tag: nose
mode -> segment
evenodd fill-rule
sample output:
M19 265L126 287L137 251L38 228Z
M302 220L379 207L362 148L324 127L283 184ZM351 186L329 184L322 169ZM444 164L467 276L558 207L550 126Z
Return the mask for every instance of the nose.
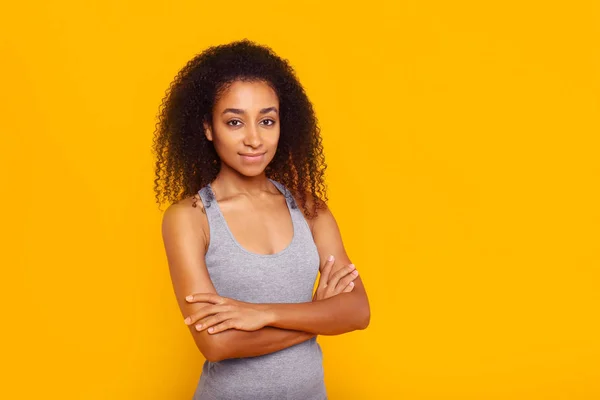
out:
M262 143L262 138L261 140L260 134L257 127L250 125L246 131L246 135L244 137L244 143L245 145L250 147L255 148L259 147Z

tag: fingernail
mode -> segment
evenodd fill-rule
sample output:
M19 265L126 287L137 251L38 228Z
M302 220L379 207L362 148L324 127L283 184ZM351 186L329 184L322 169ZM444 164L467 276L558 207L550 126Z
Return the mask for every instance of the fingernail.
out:
M355 270L351 273L355 276L359 275L358 274L358 271L356 270Z
M350 282L349 284L350 286L354 286L354 282Z
M193 299L193 295L190 295L186 297L187 302L188 301L192 301Z
M350 264L349 266L350 270L351 270L355 269L355 265L354 264Z
M198 324L197 326L196 324L196 329L199 330L201 330L202 326L202 324Z
M212 327L207 330L211 333L212 333L214 329L212 328L214 327Z
M184 321L186 325L189 325L191 323L191 319L190 317L186 317Z
M328 261L333 261L334 260L334 256L332 255L331 254L328 258Z

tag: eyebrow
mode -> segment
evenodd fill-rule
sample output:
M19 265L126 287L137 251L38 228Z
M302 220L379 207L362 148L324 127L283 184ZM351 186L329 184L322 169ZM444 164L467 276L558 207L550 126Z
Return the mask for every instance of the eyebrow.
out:
M222 114L229 112L237 114L243 114L246 112L245 111L241 109L231 108L226 108L223 112ZM272 111L277 112L277 108L273 106L274 107L270 107L264 108L260 110L260 114L265 114Z

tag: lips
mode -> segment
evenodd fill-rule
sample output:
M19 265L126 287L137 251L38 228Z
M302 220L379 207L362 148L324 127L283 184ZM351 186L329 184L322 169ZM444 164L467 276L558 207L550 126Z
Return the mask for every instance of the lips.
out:
M262 162L263 158L266 153L267 152L263 153L239 153L243 161L249 163L258 163Z
M241 153L239 154L245 157L258 157L263 155L266 153Z

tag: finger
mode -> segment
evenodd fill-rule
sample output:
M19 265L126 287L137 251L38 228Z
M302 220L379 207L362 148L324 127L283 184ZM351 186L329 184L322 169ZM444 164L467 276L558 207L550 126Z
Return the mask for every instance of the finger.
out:
M341 268L332 275L331 279L327 282L329 286L333 286L334 289L340 279L355 270L355 266L352 264L348 265L348 266Z
M333 255L330 255L327 260L322 270L320 279L319 284L320 287L323 288L327 286L331 270L334 264L335 259Z
M228 320L209 328L208 331L211 334L213 334L221 332L230 329L235 328L235 321L232 319L228 319Z
M186 301L191 302L206 302L215 304L219 304L223 302L223 298L217 294L215 293L194 293L196 294L189 295L186 297Z
M184 322L188 325L195 323L200 320L209 316L217 313L229 311L228 306L222 305L210 305L204 307L192 314L185 318Z
M195 325L195 330L200 331L209 328L226 320L232 318L233 314L230 312L222 312L208 317L201 320Z
M335 290L339 293L343 290L358 277L358 272L356 269L352 271L342 278L341 278L336 286Z
M354 282L350 282L342 292L345 293L351 292L353 289L355 285Z

